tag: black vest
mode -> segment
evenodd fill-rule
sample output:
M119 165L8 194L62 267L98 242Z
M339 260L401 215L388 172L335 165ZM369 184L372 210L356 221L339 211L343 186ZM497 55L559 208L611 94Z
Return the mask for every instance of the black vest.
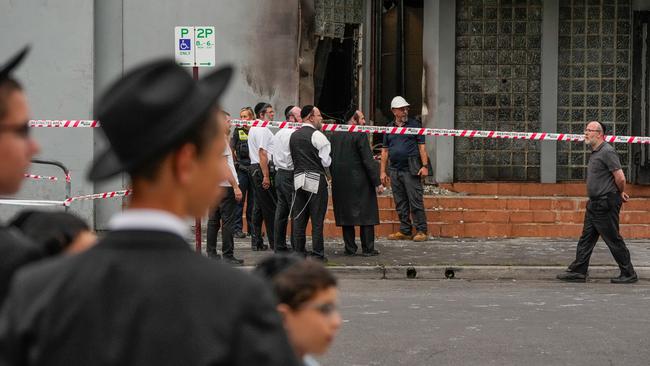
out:
M233 137L235 142L233 148L236 152L238 161L241 165L248 166L251 164L248 146L248 135L247 131L242 128L236 128L233 133L234 133Z
M292 134L290 138L290 149L294 167L294 173L299 173L307 171L316 172L325 174L325 170L322 165L321 160L318 154L320 152L313 145L311 141L313 134L317 131L311 127L302 127Z

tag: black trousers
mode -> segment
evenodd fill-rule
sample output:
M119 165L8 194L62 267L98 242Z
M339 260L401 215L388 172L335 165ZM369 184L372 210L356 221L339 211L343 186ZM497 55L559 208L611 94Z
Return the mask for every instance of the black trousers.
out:
M263 174L258 163L251 165L251 176L255 202L253 210L251 238L251 247L259 247L263 246L262 229L262 224L264 222L270 246L273 250L274 246L274 221L276 206L276 197L273 185L268 189L262 188Z
M277 198L277 204L275 212L275 223L274 228L275 240L275 251L285 251L289 250L286 237L290 211L292 202L294 189L293 176L293 171L278 169L275 176L275 186ZM293 247L293 238L290 232L289 235L292 249Z
M427 220L424 208L423 197L423 186L419 176L410 174L409 170L403 171L401 170L389 169L392 190L397 212L400 220L400 232L407 235L412 235L411 215L417 232L427 233Z
M635 273L633 266L630 259L630 254L623 239L619 233L619 214L622 203L622 199L619 194L611 194L600 199L592 200L590 199L587 204L582 235L578 241L575 260L569 267L570 271L586 274L588 269L590 258L599 236L603 238L619 267L622 275L629 276Z
M367 253L371 253L374 249L375 233L375 229L374 225L364 225L360 227L360 235L362 250L362 252ZM349 253L355 253L358 248L355 241L355 226L342 226L343 237L345 245L345 251Z
M237 202L235 198L233 187L226 187L226 195L220 204L210 213L207 228L207 251L209 255L216 255L217 234L222 226L222 252L224 257L232 257L234 254L234 237L236 217L236 210Z
M237 204L236 209L235 232L243 232L243 221L244 205L246 206L245 209L248 232L251 232L254 201L254 197L249 170L247 166L241 166L237 170L237 174L240 188L242 192L242 200Z
M312 231L312 255L325 258L324 247L323 230L328 201L328 190L327 181L324 175L321 175L319 185L318 193L315 194L299 189L295 192L295 198L292 210L293 229L294 251L306 254L306 228L309 220L311 217Z

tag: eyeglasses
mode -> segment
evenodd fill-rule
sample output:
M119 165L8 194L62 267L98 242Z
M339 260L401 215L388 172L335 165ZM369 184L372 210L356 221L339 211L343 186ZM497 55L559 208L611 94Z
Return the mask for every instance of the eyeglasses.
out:
M0 133L5 132L9 132L14 134L22 138L27 139L30 135L31 127L30 129L29 125L27 121L19 126L4 126L0 125Z
M306 308L315 310L325 316L330 316L338 311L336 304L332 303L323 303L319 304L308 304L304 306Z

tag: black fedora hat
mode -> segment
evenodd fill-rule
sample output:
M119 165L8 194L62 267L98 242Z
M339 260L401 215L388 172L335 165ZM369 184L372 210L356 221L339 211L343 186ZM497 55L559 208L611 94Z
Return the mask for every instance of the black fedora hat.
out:
M0 82L9 78L11 73L16 67L20 65L28 53L29 51L29 46L25 46L23 49L13 56L4 64L0 68Z
M129 72L113 84L96 103L95 114L111 146L94 160L87 177L92 181L102 180L123 172L128 172L166 153L200 122L205 113L216 104L220 96L225 90L231 78L233 71L232 67L226 66L208 75L197 82L181 67L172 60L165 59L147 63Z

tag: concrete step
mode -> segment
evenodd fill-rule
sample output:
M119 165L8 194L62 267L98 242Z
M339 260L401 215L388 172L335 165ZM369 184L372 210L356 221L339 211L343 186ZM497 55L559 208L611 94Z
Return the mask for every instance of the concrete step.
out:
M548 184L546 183L528 183L506 182L490 182L482 183L464 183L440 184L440 187L456 192L462 192L471 195L494 195L517 196L567 196L586 197L586 187L584 182L575 182ZM642 185L626 184L626 192L633 197L642 197L646 198L650 197L650 186Z

